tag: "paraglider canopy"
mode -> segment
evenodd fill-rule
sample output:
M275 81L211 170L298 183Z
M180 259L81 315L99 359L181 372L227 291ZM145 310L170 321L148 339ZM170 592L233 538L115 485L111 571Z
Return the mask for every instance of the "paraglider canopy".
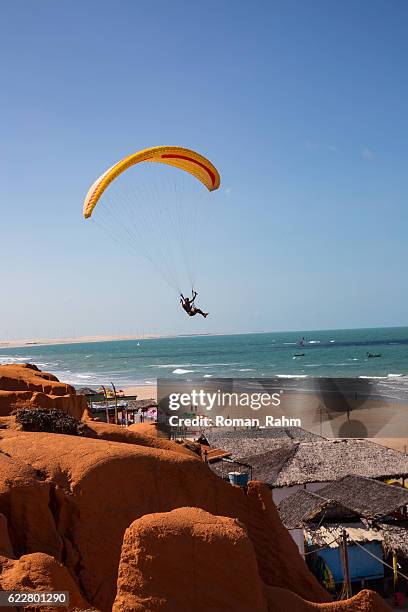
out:
M97 179L88 192L84 204L83 213L85 218L89 218L92 214L93 210L101 196L110 183L118 177L123 172L134 165L143 162L153 162L165 164L173 166L185 171L199 179L211 192L220 186L220 177L217 170L210 161L198 153L185 148L172 146L158 146L142 150L123 159L109 169Z
M156 146L139 151L124 158L104 172L93 184L86 195L83 207L83 217L91 219L116 241L122 245L126 243L135 251L146 258L169 285L179 294L195 286L198 258L206 254L206 226L211 234L210 216L212 207L207 206L208 193L216 191L220 185L220 176L215 166L206 158L197 152L183 147L169 146Z

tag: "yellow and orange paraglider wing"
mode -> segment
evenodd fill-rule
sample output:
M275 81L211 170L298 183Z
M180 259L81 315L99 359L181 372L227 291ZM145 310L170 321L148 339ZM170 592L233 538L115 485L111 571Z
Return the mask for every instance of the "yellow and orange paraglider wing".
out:
M205 185L210 192L219 188L220 182L220 177L217 170L210 161L198 153L191 150L180 147L168 146L160 146L142 150L125 158L110 168L95 181L88 192L84 202L83 212L85 219L90 217L98 201L111 182L116 179L119 175L130 167L141 162L153 162L167 164L178 168L193 175Z

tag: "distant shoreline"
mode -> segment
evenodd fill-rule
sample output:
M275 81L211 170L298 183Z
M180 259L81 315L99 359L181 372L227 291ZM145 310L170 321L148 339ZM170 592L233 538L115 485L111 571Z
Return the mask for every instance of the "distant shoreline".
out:
M173 334L155 334L129 335L102 335L84 336L65 338L37 338L13 340L0 340L0 349L7 349L22 348L34 346L44 346L107 342L128 341L136 341L154 339L198 337L225 336L263 334L291 333L300 335L320 332L353 331L375 329L408 329L408 326L395 325L397 326L350 328L341 328L329 330L325 329L313 330L283 330L273 331L269 330L238 332L220 332Z
M135 336L123 336L119 335L105 336L84 336L73 338L41 339L0 341L0 349L6 349L23 348L37 346L50 346L92 343L112 342L125 341L142 341L153 339L176 338L207 336L230 335L235 335L233 334L210 333L206 334L202 333L190 334L166 335L154 334ZM266 332L250 332L253 333L268 333Z
M0 349L17 348L22 348L36 346L61 345L70 344L93 343L104 342L134 340L142 340L164 337L157 335L131 336L117 336L114 335L110 336L82 336L74 338L35 339L21 340L0 341Z

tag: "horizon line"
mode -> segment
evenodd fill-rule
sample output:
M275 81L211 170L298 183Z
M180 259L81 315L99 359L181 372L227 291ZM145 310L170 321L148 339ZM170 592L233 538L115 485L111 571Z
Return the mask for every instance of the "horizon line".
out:
M7 350L7 349L22 348L36 346L52 346L76 344L101 343L108 342L131 341L184 338L191 337L202 337L225 336L265 334L294 333L305 333L345 331L353 331L375 329L399 329L408 328L408 325L394 325L390 326L360 327L345 327L329 329L282 330L278 331L265 330L238 332L219 332L197 333L163 334L156 334L126 335L122 334L114 335L98 335L71 337L53 338L35 338L14 340L0 340L0 349Z

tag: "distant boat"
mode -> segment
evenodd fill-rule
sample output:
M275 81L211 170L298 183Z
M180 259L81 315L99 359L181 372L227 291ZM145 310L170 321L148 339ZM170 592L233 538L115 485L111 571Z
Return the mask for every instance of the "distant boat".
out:
M299 354L294 354L294 358L298 357L302 357L306 355L303 353Z
M304 346L305 344L305 338L303 337L299 340L298 341L298 346Z
M376 354L367 352L367 358L379 358L383 355L379 354Z

